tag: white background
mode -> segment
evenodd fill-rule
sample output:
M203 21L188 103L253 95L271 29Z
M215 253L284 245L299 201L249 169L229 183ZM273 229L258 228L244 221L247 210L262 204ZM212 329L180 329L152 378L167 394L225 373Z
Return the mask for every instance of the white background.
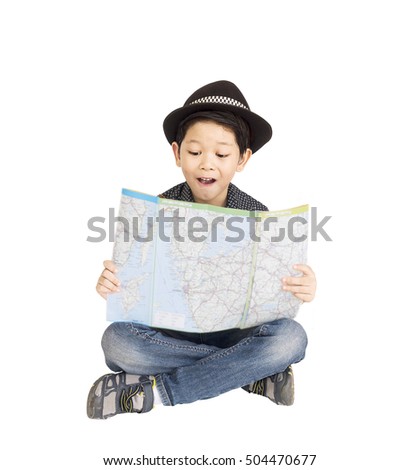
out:
M418 468L417 445L418 394L417 377L417 264L417 174L419 114L418 15L414 1L218 1L82 1L2 2L0 9L0 105L2 294L1 389L2 464L7 469L38 468L49 469L104 468L102 457L183 456L235 457L237 461L249 454L318 454L313 469ZM238 390L210 400L170 408L161 406L146 415L119 416L106 421L88 420L84 406L91 383L106 371L99 342L106 326L104 301L94 292L102 261L111 256L111 243L87 243L87 218L107 215L108 207L118 207L122 186L155 194L183 181L162 131L163 118L202 85L223 78L237 83L254 111L266 118L274 128L274 139L254 156L245 170L233 182L274 210L307 203L318 208L319 216L333 216L326 227L334 242L311 242L308 261L318 276L317 300L301 308L298 318L309 334L306 360L295 366L296 404L288 409Z

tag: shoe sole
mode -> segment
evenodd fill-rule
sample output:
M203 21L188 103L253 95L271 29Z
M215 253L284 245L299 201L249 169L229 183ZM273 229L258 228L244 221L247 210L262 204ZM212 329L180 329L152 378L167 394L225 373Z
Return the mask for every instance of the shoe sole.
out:
M104 378L110 374L106 374L101 377L95 381L90 390L88 396L86 409L87 415L90 419L105 419L109 416L103 417L103 403L104 397L102 396L98 397L95 393L96 389L100 382L104 382ZM100 400L100 404L97 403L98 400Z

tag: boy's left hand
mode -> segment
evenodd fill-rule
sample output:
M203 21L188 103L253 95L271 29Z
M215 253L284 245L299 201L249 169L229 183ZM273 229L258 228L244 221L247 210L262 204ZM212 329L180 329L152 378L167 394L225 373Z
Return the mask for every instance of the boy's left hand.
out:
M298 298L304 302L309 302L313 300L315 295L316 289L317 284L315 275L312 269L307 265L303 264L293 265L294 269L303 273L303 276L298 276L286 277L282 278L282 283L283 289L292 293Z

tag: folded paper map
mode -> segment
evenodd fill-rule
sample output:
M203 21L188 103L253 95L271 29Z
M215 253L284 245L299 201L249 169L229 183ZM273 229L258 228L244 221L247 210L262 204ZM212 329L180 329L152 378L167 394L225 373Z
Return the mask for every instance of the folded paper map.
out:
M292 269L293 264L306 263L308 224L308 205L285 210L252 212L202 204L165 199L123 188L114 245L113 259L118 269L118 277L121 282L120 291L107 296L107 320L137 322L153 327L191 332L211 332L235 328L247 328L285 317L291 318L295 316L301 303L294 295L282 289L281 277L302 274Z

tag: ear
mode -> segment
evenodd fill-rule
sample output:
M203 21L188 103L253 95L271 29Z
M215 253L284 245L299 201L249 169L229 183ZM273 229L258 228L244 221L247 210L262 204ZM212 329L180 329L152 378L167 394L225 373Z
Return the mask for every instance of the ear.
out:
M249 160L252 155L252 150L249 148L246 149L246 150L241 156L237 166L236 171L239 172L243 170Z
M172 142L172 150L174 154L176 162L177 167L181 167L180 156L180 148L176 141Z

